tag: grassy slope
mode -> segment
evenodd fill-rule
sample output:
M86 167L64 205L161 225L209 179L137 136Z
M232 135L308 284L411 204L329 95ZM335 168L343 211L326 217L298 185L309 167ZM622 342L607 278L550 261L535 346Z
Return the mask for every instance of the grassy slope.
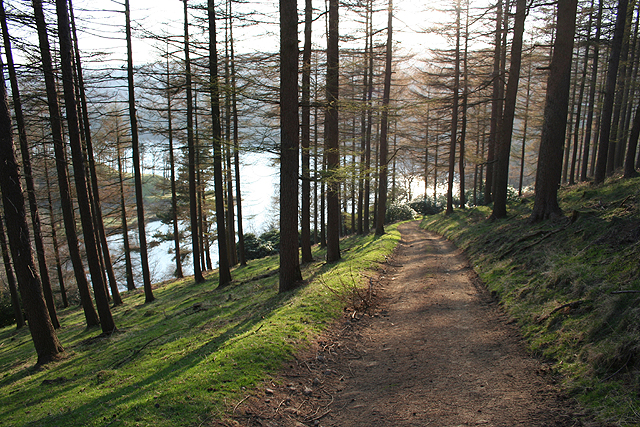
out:
M99 329L86 330L83 324L83 313L75 308L60 311L63 328L58 332L69 357L35 371L35 353L27 330L16 331L12 328L0 329L0 425L81 426L163 426L198 425L220 417L253 387L276 370L299 349L341 314L353 294L353 283L362 284L393 249L400 237L394 225L383 237L354 237L342 241L343 261L329 266L319 261L303 267L303 276L310 282L298 290L281 295L277 293L277 275L257 280L251 279L276 270L278 262L277 257L256 260L232 272L237 283L223 289L215 289L217 277L212 273L204 284L195 284L191 278L159 285L154 290L157 301L146 306L141 291L124 294L125 304L113 310L119 332L105 338L98 337ZM316 249L315 257L321 260L325 252Z
M600 187L583 184L560 190L561 206L568 216L563 221L529 224L527 220L533 204L532 197L510 205L510 218L490 223L486 219L491 213L490 208L482 207L456 212L449 217L442 215L425 218L423 227L443 233L466 251L475 269L491 291L496 294L507 311L519 322L533 352L553 361L555 369L563 374L568 388L584 403L598 411L602 418L617 425L640 425L640 238L640 178L631 180L613 180Z

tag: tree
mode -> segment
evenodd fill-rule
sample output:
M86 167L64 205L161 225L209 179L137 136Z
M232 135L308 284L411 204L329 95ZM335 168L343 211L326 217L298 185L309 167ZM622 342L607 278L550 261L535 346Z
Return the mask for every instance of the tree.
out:
M210 82L209 86L212 118L213 162L214 174L214 184L216 211L216 221L218 237L219 267L219 288L227 285L232 281L231 277L225 228L224 210L224 195L222 173L222 140L220 122L219 87L218 82L218 65L216 41L216 29L215 24L216 20L213 0L208 0L208 5L207 9L209 24L209 58Z
M201 265L200 256L201 250L198 219L199 218L196 173L197 166L196 157L196 146L193 133L193 109L192 78L189 41L188 2L184 0L184 41L186 89L187 133L188 157L188 179L190 210L190 219L192 243L192 254L194 270L194 279L196 283L200 283L204 281ZM219 239L224 238L224 235L219 235Z
M311 39L312 15L313 9L312 4L312 0L305 0L305 15L304 42L302 64L302 82L301 105L302 109L301 122L302 167L301 198L301 251L303 263L311 262L313 258L311 251L311 201L310 196L311 188L310 157L310 126L311 109L310 100L311 78Z
M493 218L502 218L506 217L507 190L509 173L509 161L517 97L517 92L520 74L522 51L523 37L526 13L526 0L516 0L516 7L514 29L514 36L512 41L511 54L511 65L509 71L509 79L507 84L505 104L502 123L500 129L499 138L496 145L496 154L497 158L495 179L494 203L492 215Z
M4 221L0 218L0 247L2 254L5 270L7 282L9 288L14 316L16 324L16 329L20 329L25 326L25 322L18 294L16 279L12 268L9 250L6 240L6 236L4 226Z
M37 354L37 364L41 365L57 359L63 354L64 350L58 339L47 309L39 277L36 271L31 249L27 224L25 207L15 150L13 142L12 126L2 62L0 58L0 73L2 77L0 87L0 185L7 231L23 305L28 319L28 325Z
M69 15L71 19L71 27L74 41L73 45L75 57L73 57L73 62L75 66L75 83L79 99L81 120L79 122L83 147L86 151L89 174L89 181L88 194L90 199L97 242L99 259L102 261L101 270L106 272L108 278L114 305L120 305L123 303L119 292L116 278L114 273L104 225L100 199L98 180L95 164L94 153L91 131L81 59L80 54L73 10L72 1L68 0L69 10Z
M577 0L568 0L557 3L557 29L547 83L547 91L535 186L535 195L533 211L530 220L534 222L563 215L558 203L557 192L561 177L562 167L563 146L567 122L568 101L570 88L571 66L575 28Z
M298 63L297 4L296 0L280 0L280 128L281 132L280 163L280 250L279 291L283 292L296 288L302 279L299 263L298 244L298 171L299 122L298 113Z
M91 208L89 199L86 175L86 169L80 136L77 107L74 89L72 47L69 20L69 14L66 0L56 0L56 11L58 19L58 31L63 88L69 140L71 149L77 200L80 213L85 247L98 312L103 333L108 334L117 330L110 310L106 284L103 280Z
M87 325L89 327L99 325L100 321L92 303L89 287L79 249L79 245L76 230L76 224L67 169L67 160L63 137L62 120L58 101L55 77L53 69L45 19L41 0L33 0L32 2L38 35L41 58L46 90L51 128L56 162L56 168L66 237L77 285L79 291Z
M42 286L52 324L57 329L61 327L57 315L46 259L40 219L31 163L31 157L27 137L27 133L13 57L4 6L0 2L0 23L2 27L3 37L12 93L16 124L18 128L20 149L28 199L37 257Z
M145 294L145 303L149 303L153 302L155 298L152 291L148 257L142 183L142 175L140 165L140 153L138 127L135 99L131 28L129 0L125 0L125 26L127 45L127 71L128 93L128 101L131 136L132 156L132 160L134 171L134 181L140 248L141 265L143 278L143 286Z
M384 234L384 224L386 211L387 191L388 147L388 119L390 98L392 54L392 25L393 11L392 0L389 0L388 11L387 43L386 50L384 82L383 92L381 125L380 144L380 160L379 181L378 211L375 235L380 235Z
M327 101L325 116L325 146L327 185L327 228L326 232L327 238L327 262L334 262L340 259L340 219L339 180L337 172L340 165L339 140L339 123L338 119L339 97L339 34L338 27L339 23L338 0L329 0L329 20L327 42L327 64L326 93Z
M451 133L449 149L448 179L447 186L447 190L446 215L453 214L453 189L455 165L455 155L457 138L459 99L460 58L460 37L461 25L460 20L461 10L461 0L458 0L456 6L456 41L454 65L453 103L452 107L451 126Z
M603 183L606 176L612 123L612 119L615 97L615 92L619 65L626 22L628 0L620 0L618 4L617 16L613 39L611 43L611 49L607 73L606 85L601 117L600 136L594 180L596 184Z

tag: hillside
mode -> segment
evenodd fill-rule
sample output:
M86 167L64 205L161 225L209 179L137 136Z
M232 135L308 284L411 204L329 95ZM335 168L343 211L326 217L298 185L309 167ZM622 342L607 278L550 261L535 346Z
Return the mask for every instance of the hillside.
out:
M522 330L532 352L552 361L553 370L563 375L567 389L583 403L595 409L600 417L616 425L639 425L640 418L640 178L625 180L615 178L600 187L585 183L560 190L560 205L567 216L561 220L531 224L528 220L533 204L532 195L510 205L508 219L491 222L487 220L491 212L489 208L483 207L457 211L449 217L443 214L424 218L423 227L442 233L466 251L474 268L492 293Z

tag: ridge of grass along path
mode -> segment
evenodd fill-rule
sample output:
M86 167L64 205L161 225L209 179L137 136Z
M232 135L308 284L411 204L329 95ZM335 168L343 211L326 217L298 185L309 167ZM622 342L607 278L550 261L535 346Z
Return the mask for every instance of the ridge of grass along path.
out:
M195 284L191 278L165 283L154 288L156 302L145 305L141 290L123 294L125 305L112 309L119 331L108 337L99 337L99 329L85 330L82 311L77 308L61 310L60 338L67 352L65 359L35 371L35 353L26 328L17 332L11 327L0 330L0 425L23 426L187 426L205 424L220 418L259 383L279 370L284 363L341 315L347 301L353 295L352 282L363 285L396 246L400 236L396 225L388 227L385 236L366 235L342 240L343 260L333 264L317 261L303 266L303 276L309 282L297 290L283 294L277 294L277 273L264 278L277 270L278 256L251 261L247 266L234 269L235 284L219 290L215 289L218 273L210 274L202 284ZM325 251L314 248L315 260L324 259Z
M568 217L561 220L530 224L528 220L532 210L533 196L509 205L509 218L492 222L486 221L492 210L486 206L455 211L451 216L436 215L425 218L421 226L445 235L465 251L483 282L520 326L531 350L551 362L554 370L562 374L565 388L586 405L594 409L602 420L617 426L640 425L640 240L640 178L621 180L618 176L599 186L584 183L562 188L559 193L560 205Z

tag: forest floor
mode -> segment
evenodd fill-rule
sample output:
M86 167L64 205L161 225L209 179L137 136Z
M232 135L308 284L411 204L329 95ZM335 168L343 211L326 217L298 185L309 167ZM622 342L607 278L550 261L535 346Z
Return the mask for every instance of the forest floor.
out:
M307 350L285 367L279 376L259 387L233 406L231 417L223 425L276 427L331 426L349 427L354 426L574 426L593 427L600 426L591 415L563 392L548 364L527 354L523 339L514 321L507 316L478 279L463 254L451 243L442 237L420 229L418 220L399 226L402 238L392 258L382 265L379 276L371 280L374 299L365 312L351 310Z

